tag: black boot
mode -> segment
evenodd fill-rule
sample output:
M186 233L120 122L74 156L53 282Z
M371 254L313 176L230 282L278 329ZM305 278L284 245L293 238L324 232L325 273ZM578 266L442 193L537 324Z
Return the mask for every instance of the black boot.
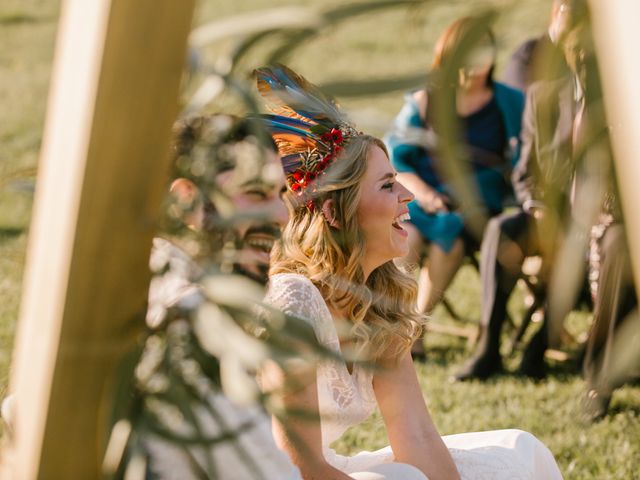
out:
M540 329L531 340L526 349L523 355L519 369L520 374L536 380L540 380L545 378L547 373L547 367L544 360L544 354L548 346L548 329L546 317Z
M500 352L500 335L505 316L503 309L495 309L490 318L488 326L482 329L477 347L473 356L451 379L455 381L463 381L475 379L484 380L503 371L502 362ZM497 302L502 302L506 305L506 298L502 299L496 299Z
M485 380L493 375L502 372L502 359L500 356L500 335L507 311L507 301L509 297L510 289L504 291L499 289L496 293L493 305L489 312L489 320L486 326L481 326L480 338L473 357L453 376L452 380L457 381L474 380L472 379Z
M506 249L514 249L520 251L519 244L515 245L513 239L521 237L526 232L529 219L528 215L521 212L515 215L511 214L493 218L487 225L482 241L481 251L480 272L482 284L482 304L481 335L473 357L451 379L461 381L473 379L485 379L502 371L502 362L500 354L500 337L503 323L506 317L507 302L517 280L523 258L516 256L509 264L517 264L517 268L512 265L506 269L498 260L500 251Z

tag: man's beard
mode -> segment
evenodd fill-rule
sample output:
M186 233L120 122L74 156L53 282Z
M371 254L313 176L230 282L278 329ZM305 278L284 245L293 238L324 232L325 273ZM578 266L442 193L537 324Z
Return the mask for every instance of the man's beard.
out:
M257 235L272 238L274 242L280 237L280 229L277 224L267 223L250 226L241 238L236 239L236 247L237 251L241 251L245 249L255 249L255 245L251 245L251 237ZM256 270L253 271L239 263L234 263L234 272L245 275L263 285L267 285L270 263L256 263L251 266ZM267 253L270 253L270 249Z
M262 236L276 240L280 237L280 229L278 225L270 223L261 223L250 226L242 236L236 230L231 227L222 228L216 221L215 210L206 213L204 224L204 231L209 240L209 245L210 253L219 259L225 245L232 243L236 253L241 254L242 251L260 250L254 245L252 246L250 241L252 236ZM257 282L262 285L266 285L268 281L269 264L257 262L249 266L243 264L239 262L234 262L232 266L232 272L243 275Z
M239 263L233 263L233 273L239 274L243 275L260 284L264 286L268 283L269 277L268 275L269 271L269 265L256 265L258 272L254 272L247 269Z

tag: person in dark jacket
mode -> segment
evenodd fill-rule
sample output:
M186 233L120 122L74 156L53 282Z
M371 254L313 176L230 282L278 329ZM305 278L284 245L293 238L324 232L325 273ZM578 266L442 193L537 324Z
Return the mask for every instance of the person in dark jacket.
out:
M518 211L505 213L490 220L483 236L481 251L482 308L480 337L474 355L455 376L456 380L484 379L501 371L500 335L506 314L507 301L521 271L523 261L527 256L540 255L544 261L540 275L542 283L546 283L550 277L549 269L557 259L556 255L568 232L563 226L571 216L572 201L575 193L577 150L574 140L580 127L581 112L584 108L585 89L581 54L576 32L583 29L586 16L586 5L578 0L564 2L569 28L560 40L571 74L560 79L537 82L529 87L523 120L521 156L511 176L516 196L521 207ZM547 319L526 348L520 368L521 373L534 378L541 378L545 375L544 353L548 345L549 325Z

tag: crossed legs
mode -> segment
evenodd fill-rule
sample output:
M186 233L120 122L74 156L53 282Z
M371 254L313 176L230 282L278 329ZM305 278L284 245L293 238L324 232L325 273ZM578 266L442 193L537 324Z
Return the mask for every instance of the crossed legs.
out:
M522 211L502 214L491 219L486 227L481 246L480 274L482 283L482 302L481 329L479 341L473 356L455 376L459 381L474 378L484 379L502 370L500 351L500 335L506 314L507 302L519 276L524 259L538 248L536 242L531 240L536 238L534 218Z

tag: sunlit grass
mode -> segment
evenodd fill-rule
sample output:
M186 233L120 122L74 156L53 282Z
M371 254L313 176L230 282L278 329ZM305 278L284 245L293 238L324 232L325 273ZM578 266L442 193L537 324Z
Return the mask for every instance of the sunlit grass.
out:
M538 383L513 376L505 375L487 382L449 383L448 377L467 356L455 343L449 351L428 349L430 357L426 365L418 365L418 372L427 402L440 432L446 434L507 428L518 428L535 433L553 452L566 479L635 479L640 465L640 388L628 386L616 392L613 398L610 415L600 422L592 425L583 421L580 400L585 385L578 375L552 372L548 380ZM376 414L362 425L349 431L336 445L338 451L345 454L354 453L362 449L373 450L388 445L380 415Z
M59 1L15 0L4 0L0 5L0 102L3 112L0 118L0 393L4 394L7 386L9 366L21 291L27 232L30 217L35 170L42 133L57 20Z
M464 340L444 335L430 334L427 339L428 363L418 366L419 377L432 413L441 432L447 434L468 431L518 427L533 432L547 444L556 456L567 479L637 479L640 468L640 386L629 386L615 392L610 415L598 424L590 425L581 421L580 398L585 385L572 364L553 363L549 379L537 384L508 374L485 383L449 384L448 378L469 354ZM524 39L543 31L551 2L534 0L453 0L446 2L433 0L409 11L389 11L380 16L365 15L352 23L330 27L287 61L314 82L321 83L350 79L364 79L426 71L431 57L431 46L446 25L460 15L491 5L501 8L503 12L495 25L500 48L498 74L512 49ZM0 121L0 179L35 167L42 135L59 0L3 0L0 4L0 101L3 111ZM32 195L29 190L33 176L26 172L24 180L8 190L0 188L0 395L6 390L11 348L18 311ZM402 104L402 93L394 93L373 98L341 99L345 108L356 116L360 127L380 136ZM238 0L227 2L199 0L196 23L239 12L282 5L319 5L311 0L272 1L268 0ZM480 294L477 274L469 267L464 267L448 295L459 312L473 320L479 319ZM337 445L341 453L375 449L387 444L380 417L376 415L363 425L350 431ZM588 324L588 313L572 313L568 329L576 338L583 334ZM516 319L522 312L522 292L510 301L509 310ZM247 72L263 61L260 50L246 59L243 69ZM441 307L434 313L434 321L450 322ZM516 369L519 352L506 362L509 370ZM343 3L333 0L324 5L338 5Z
M636 479L640 468L640 386L627 385L614 393L608 417L598 423L592 424L584 420L581 402L585 387L574 358L566 362L547 361L550 366L549 377L544 381L536 382L514 375L522 352L517 351L505 361L507 373L485 382L450 383L449 378L470 355L464 339L441 334L429 333L426 338L427 364L417 364L417 370L427 404L442 435L473 431L480 431L507 428L517 428L532 432L546 444L554 454L566 479ZM388 445L381 416L377 413L362 425L350 430L334 445L340 453L349 454L363 449L372 450ZM458 308L471 304L467 297L479 298L479 284L475 270L466 265L457 277L448 296ZM575 311L569 318L568 329L575 337L583 333L588 325L589 312ZM432 318L434 322L453 323L442 307L438 307ZM515 300L523 296L520 290L511 301L510 309L514 314L519 310ZM458 310L473 317L478 310Z

